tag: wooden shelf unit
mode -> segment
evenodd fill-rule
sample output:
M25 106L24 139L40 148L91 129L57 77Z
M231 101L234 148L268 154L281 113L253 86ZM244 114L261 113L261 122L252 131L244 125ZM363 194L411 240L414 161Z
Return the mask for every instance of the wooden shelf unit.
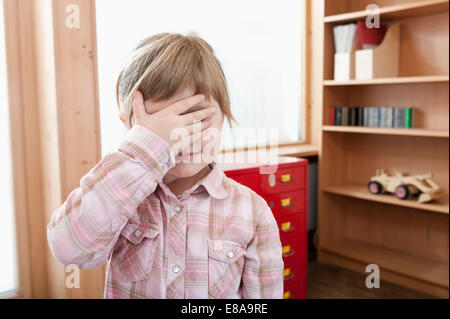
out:
M323 71L319 88L314 92L322 107L322 131L319 155L319 212L318 219L319 241L318 260L365 273L366 264L373 263L378 265L383 279L440 297L449 298L449 196L427 203L419 203L414 199L403 201L390 194L374 195L368 192L367 184L378 168L415 174L432 173L436 182L449 193L449 78L448 1L438 0L378 0L382 23L401 23L400 77L365 80L333 81L334 48L332 29L334 25L366 18L364 8L373 1L366 0L321 0L320 9L323 15L317 33L323 53ZM414 128L409 129L339 126L330 126L330 109L334 106L414 106L415 117Z

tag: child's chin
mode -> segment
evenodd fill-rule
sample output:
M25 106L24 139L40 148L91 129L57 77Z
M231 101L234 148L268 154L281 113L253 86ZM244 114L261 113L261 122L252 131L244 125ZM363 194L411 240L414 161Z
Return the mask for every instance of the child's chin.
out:
M170 170L170 174L180 178L193 176L202 170L207 164L205 163L179 163L174 167Z

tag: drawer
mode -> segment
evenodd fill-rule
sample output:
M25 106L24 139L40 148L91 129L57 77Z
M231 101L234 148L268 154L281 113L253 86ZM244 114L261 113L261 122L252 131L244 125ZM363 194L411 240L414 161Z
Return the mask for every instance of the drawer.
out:
M248 187L254 191L258 193L260 193L259 174L257 173L250 173L246 174L234 174L226 175L230 178L238 182L243 185Z
M307 248L305 240L303 235L299 234L299 236L289 236L288 238L284 237L281 238L282 247L283 259L287 264L300 263L305 263L307 256Z
M297 254L297 258L292 258L296 255L294 255L287 257L283 257L284 269L284 280L285 282L297 279L298 278L306 278L307 274L307 262L305 257L300 258L299 254L298 256ZM306 251L302 251L301 254L306 255Z
M294 213L292 214L288 214L277 218L277 223L280 231L280 235L281 239L285 238L289 238L290 236L298 238L302 238L301 236L306 237L307 230L306 223L306 213Z
M298 280L287 282L285 282L284 287L283 299L305 299L306 297L306 279L296 279Z
M295 213L304 213L306 209L306 193L305 189L301 190L297 190L280 194L269 195L263 196L266 201L271 209L276 219L277 218L282 217L288 214Z
M281 167L273 174L264 174L260 175L260 179L261 191L264 194L272 194L284 192L289 191L296 189L306 188L306 166L302 165L297 166L289 167Z

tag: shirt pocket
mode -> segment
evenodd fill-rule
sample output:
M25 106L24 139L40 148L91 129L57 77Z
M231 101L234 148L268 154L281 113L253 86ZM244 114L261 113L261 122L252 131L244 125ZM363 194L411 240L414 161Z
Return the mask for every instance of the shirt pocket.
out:
M118 242L113 252L111 260L111 267L122 275L126 281L139 281L148 279L151 273L153 264L155 258L160 232L156 225L141 220L137 223L131 222L127 223L120 234Z
M210 298L222 299L229 298L237 293L240 286L244 262L244 255L246 251L238 242L225 240L208 240L208 293Z

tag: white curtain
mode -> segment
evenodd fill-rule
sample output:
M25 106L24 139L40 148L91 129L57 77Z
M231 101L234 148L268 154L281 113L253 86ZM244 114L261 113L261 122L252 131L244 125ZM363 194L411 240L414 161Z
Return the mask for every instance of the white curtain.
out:
M7 80L5 50L3 0L0 3L0 148L2 152L0 159L0 174L2 177L0 180L0 200L2 204L2 210L0 214L0 248L2 255L2 261L0 264L0 295L7 293L17 291L17 256L16 251L14 206L11 155L10 130L9 119L9 111L7 89Z
M195 32L211 44L222 64L229 85L232 111L240 125L233 130L229 130L227 122L224 122L222 147L226 148L269 143L269 131L262 133L262 128L276 130L279 144L302 140L301 129L303 109L301 91L303 22L302 1L298 0L230 0L226 1L194 0L187 1L179 0L153 1L143 0L96 0L97 20L100 103L101 111L102 147L104 153L114 150L121 141L125 133L118 118L114 96L114 85L121 66L134 45L143 38L159 32L177 32L185 34L190 31ZM258 133L254 137L243 140L239 138L243 129Z

